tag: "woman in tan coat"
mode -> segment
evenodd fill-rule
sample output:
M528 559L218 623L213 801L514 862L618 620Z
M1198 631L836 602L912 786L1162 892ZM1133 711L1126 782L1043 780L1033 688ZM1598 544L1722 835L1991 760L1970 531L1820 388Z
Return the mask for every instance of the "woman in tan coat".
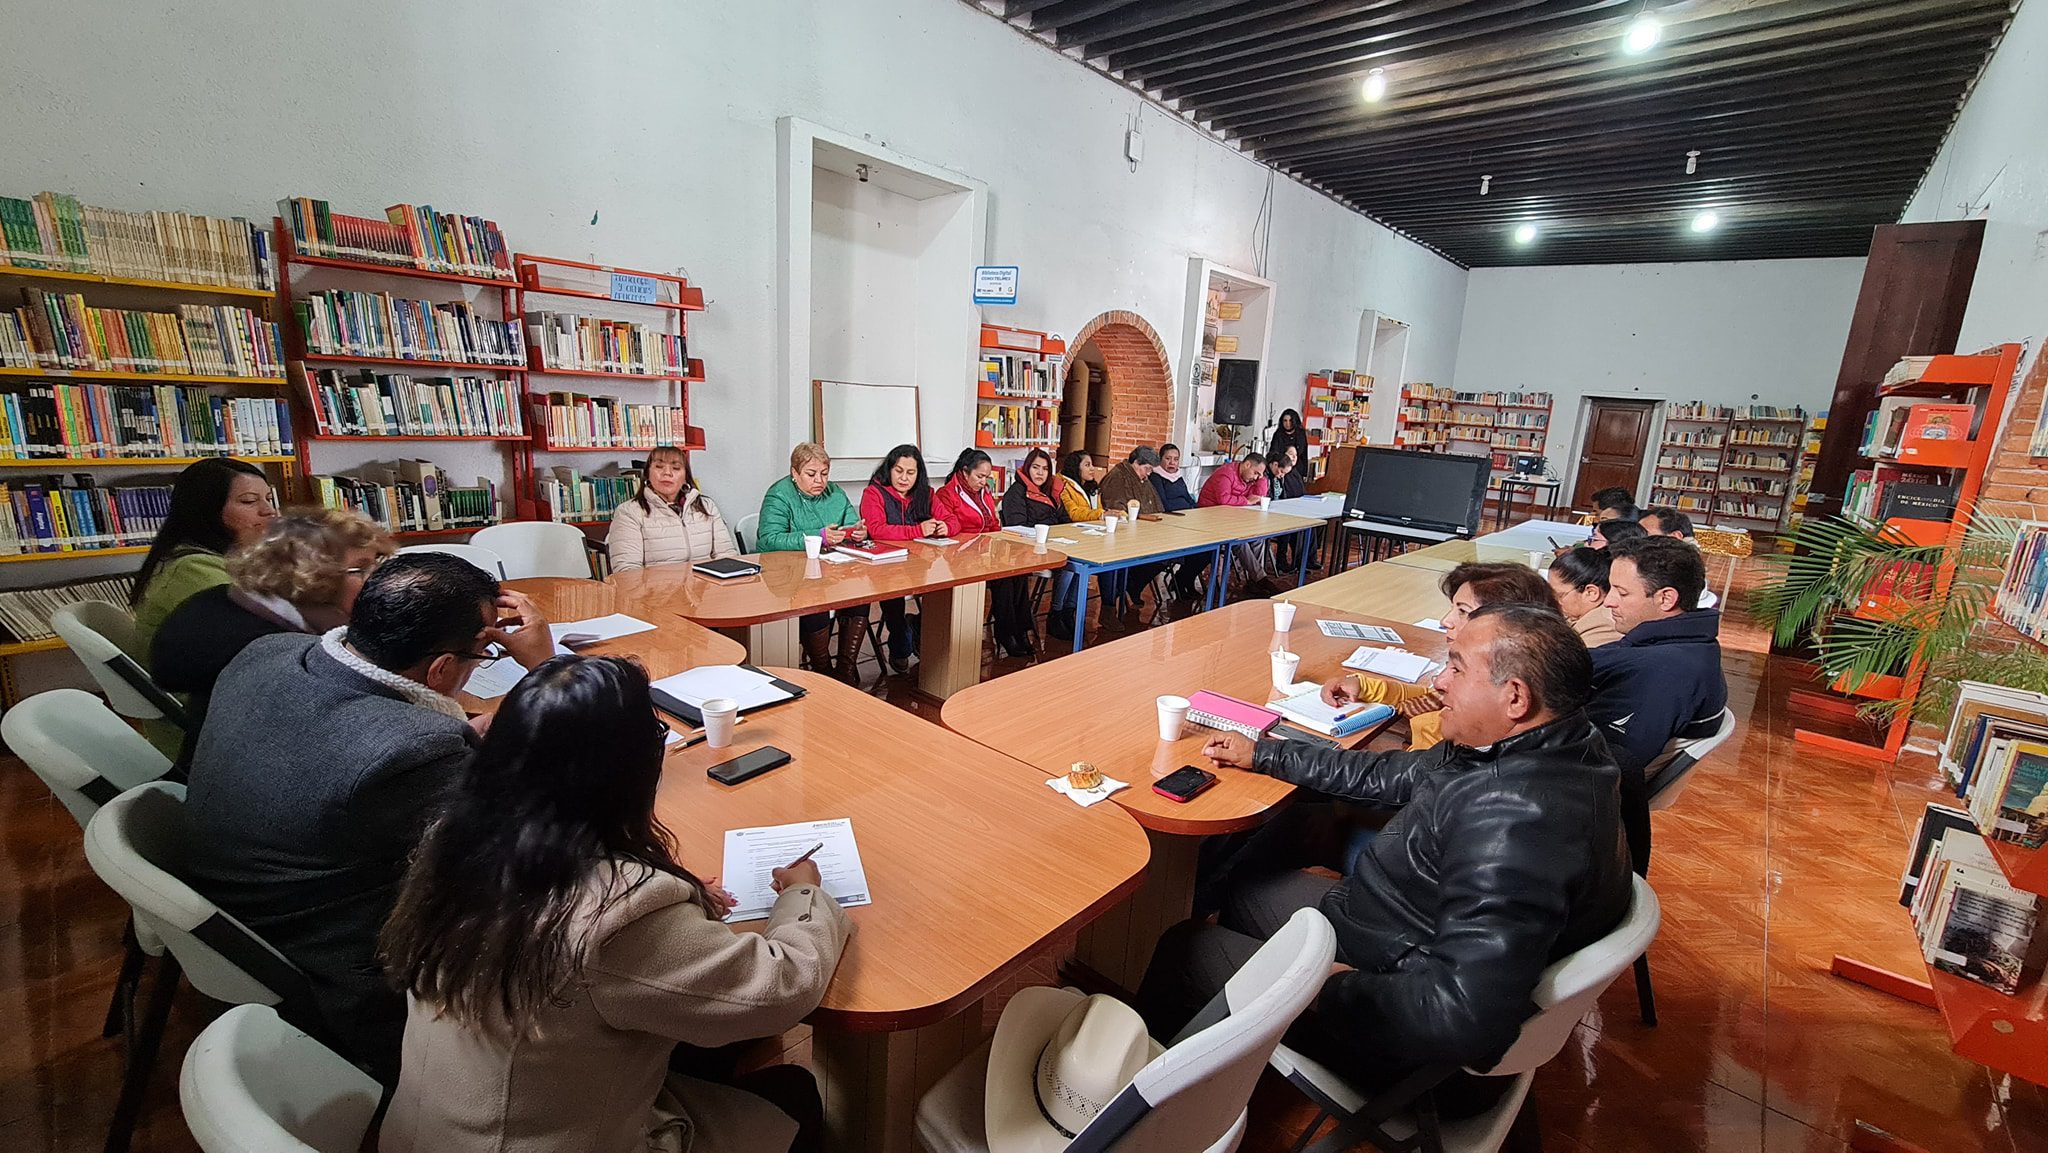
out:
M712 502L696 488L685 452L672 446L652 449L647 460L645 481L636 497L619 505L614 511L606 542L612 571L624 571L666 563L692 563L739 554L731 530Z
M1553 560L1548 571L1548 581L1561 610L1589 649L1619 640L1622 635L1605 603L1608 590L1609 552L1582 545L1560 552Z
M778 897L762 933L738 933L721 922L733 899L711 878L700 880L674 860L672 838L652 812L667 730L652 709L646 673L626 659L564 656L543 663L508 694L476 755L416 854L381 942L390 976L410 996L400 1080L380 1135L382 1153L725 1153L816 1149L821 1136L791 1118L819 1116L815 1086L803 1079L793 1094L784 1067L719 1085L670 1073L672 1050L713 1048L785 1032L819 1005L852 929L850 920L823 888L814 862L774 871ZM780 1081L775 1104L751 1092Z

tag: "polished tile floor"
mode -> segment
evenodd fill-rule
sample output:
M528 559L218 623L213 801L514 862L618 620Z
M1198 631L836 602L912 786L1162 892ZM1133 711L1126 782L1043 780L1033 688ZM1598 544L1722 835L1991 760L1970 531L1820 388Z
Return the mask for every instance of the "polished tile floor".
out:
M1656 817L1657 855L1652 877L1664 905L1664 929L1652 952L1661 1022L1654 1030L1640 1024L1630 983L1620 982L1535 1083L1544 1139L1550 1150L1751 1153L1842 1150L1859 1119L1932 1151L2032 1153L2048 1150L2048 1089L2006 1078L1952 1055L1935 1013L1829 977L1828 960L1838 951L1906 973L1919 965L1895 890L1911 822L1936 789L1923 769L1871 767L1793 744L1786 693L1802 682L1796 664L1766 655L1765 637L1743 616L1741 589L1757 569L1744 569L1724 635L1731 699L1741 726L1675 808ZM123 905L86 868L75 824L18 762L0 759L0 1152L37 1153L99 1149L119 1076L119 1043L100 1039L99 1028L119 954ZM176 1101L176 1060L214 1010L189 993L182 998L134 1148L143 1152L192 1150ZM1255 1098L1248 1151L1276 1153L1289 1147L1309 1113L1283 1083L1268 1083ZM937 711L905 691L912 678L890 677L876 691L930 716ZM1019 977L1023 983L1049 980L1060 958L1057 947ZM785 1037L791 1059L808 1057L808 1033ZM1010 671L1018 662L991 660L989 675Z

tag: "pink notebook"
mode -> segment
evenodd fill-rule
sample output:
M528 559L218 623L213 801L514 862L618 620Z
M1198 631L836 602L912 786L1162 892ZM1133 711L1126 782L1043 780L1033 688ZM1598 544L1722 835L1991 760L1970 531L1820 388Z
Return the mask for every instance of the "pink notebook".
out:
M1217 730L1237 732L1254 740L1261 738L1281 720L1280 713L1233 698L1204 690L1193 694L1189 699L1188 721Z

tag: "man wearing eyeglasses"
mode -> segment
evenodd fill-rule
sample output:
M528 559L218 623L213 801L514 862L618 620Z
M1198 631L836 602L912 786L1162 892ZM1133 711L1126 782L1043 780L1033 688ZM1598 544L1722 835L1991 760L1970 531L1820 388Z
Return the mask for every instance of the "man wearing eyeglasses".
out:
M185 879L305 972L310 990L279 1010L390 1085L396 1082L405 1002L384 983L375 953L377 934L392 905L403 870L446 784L467 768L483 728L467 719L455 696L476 669L505 657L534 668L553 653L549 625L530 600L463 560L441 553L397 555L367 575L348 624L320 636L285 634L255 639L222 672L195 747L188 784Z

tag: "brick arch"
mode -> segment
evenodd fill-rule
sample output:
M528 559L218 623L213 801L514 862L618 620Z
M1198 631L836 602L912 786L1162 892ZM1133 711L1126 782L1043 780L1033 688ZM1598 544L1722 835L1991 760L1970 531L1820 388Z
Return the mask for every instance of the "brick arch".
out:
M1115 310L1103 313L1086 323L1068 346L1071 360L1079 357L1082 349L1092 343L1101 356L1110 388L1111 455L1119 459L1137 445L1157 445L1170 439L1173 413L1173 381L1166 350L1155 329L1141 316L1131 311Z

